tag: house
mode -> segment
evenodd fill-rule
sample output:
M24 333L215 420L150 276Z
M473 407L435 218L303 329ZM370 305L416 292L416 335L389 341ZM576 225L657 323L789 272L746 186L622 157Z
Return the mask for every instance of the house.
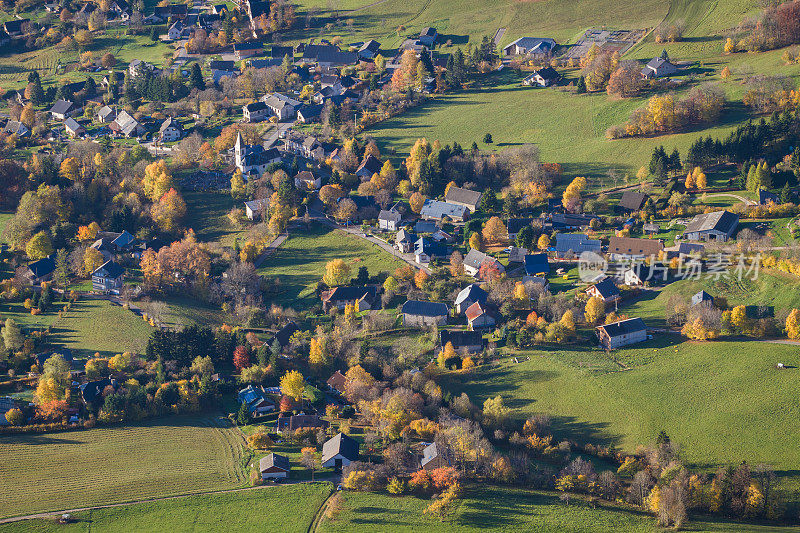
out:
M629 268L625 268L622 273L622 281L625 286L644 286L645 282L650 282L654 283L659 282L666 282L668 273L665 267L650 266L641 262L634 262Z
M277 454L273 452L260 459L259 464L259 468L262 480L275 479L284 479L288 478L291 467L289 460L286 456Z
M666 259L668 260L677 257L682 259L691 256L699 257L704 253L705 249L704 244L695 243L681 242L681 243L673 246L664 248L664 252L666 252Z
M462 222L468 217L469 213L468 208L464 206L436 200L425 200L419 215L426 220L443 220L446 218L455 222Z
M678 70L677 66L670 62L667 52L664 50L660 56L649 61L646 66L642 69L641 74L643 78L648 79L669 76L675 74Z
M309 63L316 63L321 67L338 67L355 64L358 60L358 53L354 52L343 52L336 46L328 44L323 44L317 45L311 44L304 47L303 55L300 62Z
M114 71L112 69L109 73L102 78L100 84L103 89L107 89L111 85L116 85L120 86L124 81L124 73L119 71Z
M598 218L597 216L588 214L570 213L552 213L547 221L546 225L553 229L564 230L585 229L590 227L592 220Z
M523 80L522 84L526 86L534 86L547 87L557 82L561 77L556 70L549 66L535 71Z
M380 44L378 41L372 40L368 40L359 48L358 53L358 58L365 60L372 60L379 54Z
M621 294L611 277L606 277L601 281L587 288L585 292L591 297L596 297L601 299L606 304L615 303L621 299Z
M92 286L93 290L106 293L119 294L122 287L125 270L121 265L113 261L107 261L92 273Z
M263 44L259 42L248 42L246 43L237 43L233 45L234 55L237 60L240 60L257 55L258 54L263 51Z
M616 208L620 212L627 212L627 213L639 211L644 205L648 197L646 194L639 192L630 190L624 192Z
M629 345L647 340L647 332L646 327L641 318L632 318L596 327L595 331L601 345L607 350L612 350Z
M214 84L219 86L223 78L228 77L237 77L240 73L237 69L233 68L227 69L221 69L211 68L211 77Z
M477 329L492 327L496 324L496 319L493 313L488 308L485 303L475 302L465 310L465 314L468 324L469 329L473 331Z
M781 203L777 194L768 191L764 189L758 189L758 204L764 206L769 204L770 202L776 204L776 205Z
M55 269L55 254L29 263L26 270L25 277L34 284L38 284L44 281L48 281L50 280Z
M108 378L94 381L90 381L79 386L82 401L88 406L94 408L99 407L103 399L103 393L107 387L111 387L116 390L116 381Z
M430 27L425 27L420 33L418 40L419 44L420 44L429 48L432 48L438 35L436 28Z
M715 212L699 214L693 217L683 232L683 238L692 241L709 241L714 240L722 243L732 237L738 227L739 219L738 215L725 210Z
M73 355L70 349L66 348L62 348L57 352L50 352L50 351L37 354L36 357L36 362L39 368L43 369L45 362L52 357L58 355L62 357L64 361L68 363L72 363L74 359Z
M466 311L468 307L477 302L486 303L489 294L477 284L473 283L461 290L458 294L454 302L456 313L460 314Z
M359 311L370 310L375 302L377 291L374 286L364 286L360 287L344 286L340 286L322 293L321 296L324 311L328 312L331 308L335 307L342 310L348 305L353 305L358 304Z
M281 46L273 45L270 49L267 54L269 58L275 58L283 60L287 55L292 61L294 54L293 47L289 46Z
M522 55L545 55L552 52L556 45L555 39L547 38L521 37L503 48L503 56L508 57Z
M13 19L8 21L3 24L3 29L7 35L13 37L17 36L21 36L25 32L25 28L28 26L29 20L23 18L21 19Z
M181 137L183 132L182 125L178 121L171 117L169 117L160 126L158 135L160 142L173 142L179 140Z
M467 208L470 213L474 213L478 208L482 194L483 193L463 188L451 186L449 187L445 196L445 202Z
M29 128L19 121L9 120L6 124L4 131L9 134L15 134L20 137L24 137L29 136L30 132Z
M327 429L331 424L316 415L297 414L299 415L283 416L279 417L277 421L276 429L278 433L282 433L286 431L295 431L302 428L309 429L309 428L314 429L318 428Z
M235 62L231 60L210 60L209 63L209 70L235 70Z
M413 243L417 241L417 236L413 233L409 232L404 229L400 229L396 235L395 239L395 243L399 251L405 253L409 253L413 247Z
M104 123L109 123L116 119L117 114L115 109L106 105L100 108L97 113L98 120Z
M439 229L430 236L435 241L441 243L448 243L454 241L454 237L448 233L440 229Z
M691 299L691 307L702 304L714 305L714 298L710 294L703 290L701 291L693 295Z
M351 195L339 199L338 201L348 198L354 202L356 206L356 216L359 220L374 219L377 217L380 209L375 200L375 197L370 195Z
M154 65L148 62L138 59L134 59L129 63L128 70L129 74L132 78L137 76L142 71L147 70L151 71L155 75L159 70Z
M401 306L401 313L403 317L403 324L407 326L417 326L440 325L446 324L449 314L449 310L446 304L428 301L408 300Z
M118 134L123 135L126 137L137 137L141 135L145 132L145 128L126 111L123 111L118 114L114 121L110 122L109 129Z
M318 176L315 176L313 172L306 170L298 172L298 173L294 178L295 187L299 189L312 190L316 190L320 188L322 184L322 178Z
M269 199L260 199L248 201L244 201L245 209L245 213L248 219L252 221L266 213L269 207Z
M369 153L364 159L356 171L356 175L360 178L362 182L369 181L375 173L379 174L383 165L376 157Z
M652 256L657 257L663 249L663 241L656 239L649 239L626 237L610 236L609 241L608 252L612 259L619 258L644 258Z
M267 399L266 394L263 388L258 386L251 385L239 391L237 397L238 402L245 405L251 418L259 418L265 416L270 412L275 410L275 405Z
M359 446L357 441L342 433L339 433L327 441L323 445L321 461L321 466L324 468L334 467L337 471L355 461L359 459Z
M243 106L243 117L245 121L252 123L262 121L269 115L270 109L266 103L260 101L258 102L250 103Z
M301 105L301 106L297 111L297 117L300 122L305 123L310 123L319 120L324 106L319 104L313 105Z
M660 225L653 223L644 223L642 227L643 233L647 235L657 235L660 231Z
M529 254L524 256L524 265L526 276L536 276L540 274L546 274L550 272L548 257L546 253L539 253L535 254Z
M423 451L423 456L420 461L421 468L428 471L440 468L445 468L450 466L450 462L440 453L436 443L434 442L425 447Z
M262 100L279 121L284 121L293 118L296 114L297 109L302 105L302 103L280 93L274 93L263 96Z
M241 136L241 133L237 133L237 139L235 145L235 161L237 168L239 168L245 177L257 177L262 175L270 165L280 163L282 158L277 148L271 148L266 151L262 145L245 145Z
M57 120L63 120L76 114L82 109L71 101L62 99L55 102L55 103L49 110L50 114Z
M452 330L442 330L440 333L440 344L443 348L446 344L450 343L457 352L465 351L469 353L475 353L479 352L483 349L484 345L482 334L476 331Z
M596 239L591 239L583 234L566 234L558 233L555 238L555 252L558 257L566 257L591 252L599 255L601 252L601 241Z
M169 40L174 41L182 39L186 39L190 37L192 32L192 28L184 24L183 20L177 20L168 28L167 35Z
M505 269L503 265L493 257L473 248L468 253L464 258L463 263L465 271L468 275L475 277L479 275L482 268L496 269L501 274L505 272Z
M526 248L522 248L514 246L509 247L508 259L509 263L523 263L527 254L528 256L528 251Z
M381 210L378 217L378 221L379 229L394 231L396 232L402 219L402 215L393 208L386 210Z
M414 249L415 261L420 264L425 263L429 263L431 260L443 258L447 256L447 250L446 246L429 238L421 237L414 244Z
M414 231L420 234L427 233L431 234L437 232L438 228L434 222L422 220L418 220L414 226Z
M346 383L347 381L344 375L337 369L326 382L329 388L329 390L339 392L337 393L343 394L346 389Z

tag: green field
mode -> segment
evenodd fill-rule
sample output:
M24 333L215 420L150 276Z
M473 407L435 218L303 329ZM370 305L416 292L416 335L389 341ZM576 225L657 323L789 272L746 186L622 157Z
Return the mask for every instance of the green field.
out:
M280 281L279 293L267 298L267 306L274 302L279 305L292 307L298 310L310 307L319 301L314 292L318 283L324 275L326 263L337 258L343 259L351 268L353 278L361 266L366 266L372 276L382 271L390 273L405 263L363 239L350 235L340 230L332 230L314 225L310 230L292 233L276 252L267 258L259 270L260 274Z
M203 303L194 299L177 297L171 297L155 302L136 302L137 306L147 313L159 319L161 323L171 328L195 325L215 327L221 325L224 321L224 314L219 307Z
M0 483L0 515L9 516L118 502L132 501L163 496L243 486L246 480L242 467L243 438L237 428L227 426L210 417L173 417L126 425L60 433L0 436L0 462L4 465Z
M633 370L611 372L615 364L600 350L573 352L530 350L515 355L529 355L531 360L515 364L507 360L495 366L482 368L470 377L455 374L450 387L455 393L467 392L474 403L480 404L489 396L502 395L519 419L537 411L552 414L556 436L609 444L631 452L640 444L651 444L659 432L664 429L680 447L684 458L693 465L703 467L746 461L752 464L763 462L773 465L780 473L793 476L800 463L800 453L794 443L794 436L800 429L800 409L795 401L797 369L776 370L775 366L779 361L796 368L799 364L797 346L759 342L682 342L678 335L657 334L654 340L613 352L612 356Z
M241 235L244 231L233 227L227 217L228 212L234 207L244 208L241 202L234 201L228 193L218 192L187 192L183 194L187 204L188 219L185 225L194 230L198 240L218 242L224 245L233 247L235 238Z
M656 526L653 518L628 508L599 506L593 510L581 499L573 499L569 505L560 502L557 494L492 486L485 488L469 488L454 514L443 522L421 514L430 501L409 496L397 497L380 494L344 492L345 499L342 512L333 520L324 520L317 531L352 533L379 531L426 533L439 533L443 531L461 533L484 531L562 533L598 533L622 531L632 533L665 531ZM724 531L731 532L770 532L789 531L789 528L749 525L725 522L692 521L685 529L700 532Z

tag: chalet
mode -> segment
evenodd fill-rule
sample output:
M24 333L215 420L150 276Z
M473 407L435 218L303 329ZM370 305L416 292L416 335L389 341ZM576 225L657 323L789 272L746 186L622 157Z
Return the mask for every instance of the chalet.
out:
M67 100L58 100L49 110L50 114L57 120L64 120L80 112L82 108L71 101Z
M618 212L623 212L627 213L639 211L644 205L648 197L646 194L640 192L628 190L624 192L616 208Z
M158 135L160 142L173 142L179 140L181 137L183 132L182 125L178 121L171 117L169 117L160 126Z
M715 299L710 294L703 290L693 295L691 299L691 307L703 304L709 305L713 305Z
M369 153L364 159L356 171L356 175L360 178L362 182L370 180L374 174L378 173L379 174L383 165L376 157Z
M122 288L125 269L120 265L113 261L107 261L92 273L92 287L94 291L99 291L105 293L118 294Z
M435 442L425 447L423 451L423 455L420 461L421 468L428 471L440 468L446 468L450 466L450 462L441 454Z
M55 267L55 253L47 257L31 262L27 265L27 269L24 276L35 285L45 281L49 281L52 277Z
M431 260L443 258L447 256L447 247L431 239L424 237L420 237L414 244L414 249L415 261L420 264L425 263L429 263Z
M328 312L331 308L335 307L342 310L348 305L358 304L358 309L362 311L371 309L375 302L377 291L374 286L351 287L341 286L321 293L321 299L324 311Z
M299 429L318 429L316 428L327 429L331 424L316 415L297 414L299 415L282 416L277 419L276 430L278 433L282 433L286 431L295 431Z
M524 79L522 84L526 86L532 86L547 87L556 83L561 77L556 70L549 66L535 71Z
M419 215L426 220L445 220L446 216L450 221L461 222L468 218L469 212L468 208L464 206L436 200L425 200Z
M331 375L331 376L326 382L330 391L335 391L341 394L345 393L347 380L344 375L338 370Z
M260 102L255 102L244 105L242 109L243 113L243 117L245 121L252 123L263 121L269 115L270 109L266 103L259 101Z
M550 54L556 46L555 40L548 38L521 37L503 48L503 56L507 57L523 55L543 55Z
M456 312L459 314L465 312L467 308L476 302L486 303L489 294L477 284L470 284L459 292L454 303Z
M359 458L359 446L357 441L342 433L338 434L324 443L322 451L321 465L324 468L334 467L338 472L344 466L348 465Z
M638 238L610 236L609 241L608 252L612 259L621 258L644 258L652 256L657 257L663 249L663 241L656 239L646 239Z
M403 316L403 324L407 326L417 326L440 325L446 324L449 315L449 311L446 304L427 301L407 300L400 309Z
M492 327L496 324L496 319L493 312L484 304L480 302L476 302L466 309L465 314L469 328L472 332L477 329Z
M556 235L554 247L557 257L566 257L574 255L579 255L586 252L594 253L599 255L601 252L601 240L589 239L585 234L562 234L560 233Z
M9 120L6 124L4 131L9 134L14 134L20 137L24 137L29 136L30 132L29 128L19 121Z
M612 350L629 345L647 340L647 332L646 327L641 318L633 318L603 325L596 327L595 331L601 345L608 350Z
M277 479L283 479L288 478L291 468L290 461L286 456L277 454L273 452L260 459L259 464L259 468L262 480Z
M436 28L430 27L425 27L420 33L418 40L419 44L420 44L429 48L433 47L434 44L438 35Z
M99 121L105 123L109 123L115 120L117 115L115 109L106 105L100 108L97 113L97 117Z
M402 219L402 215L398 211L393 208L386 210L381 210L378 217L378 221L379 229L393 231L397 231L398 228Z
M358 53L358 58L365 60L372 60L378 55L380 47L380 42L373 40L368 40L359 48Z
M468 253L464 258L463 263L465 271L470 276L475 277L479 276L482 268L497 270L499 274L505 273L505 269L503 265L493 257L473 248Z
M665 49L660 56L649 61L646 66L642 69L641 74L643 78L648 79L669 76L675 74L679 68L670 61Z
M474 213L478 208L481 199L482 193L463 188L451 186L449 187L445 196L445 202L464 207L469 210L470 213Z
M109 129L115 133L127 137L137 137L141 135L145 132L145 128L126 111L122 110L117 116L109 125Z
M295 187L302 190L316 190L320 188L322 184L322 178L319 176L315 176L314 173L308 170L298 172L298 173L294 178Z
M408 232L404 229L400 229L395 237L395 245L397 246L398 250L404 253L409 253L413 247L413 243L417 241L417 236L413 233Z
M281 162L281 155L275 147L267 150L261 145L245 145L241 136L241 133L237 133L237 139L235 145L235 161L236 165L245 177L258 177L262 175L270 165L276 164Z
M725 210L716 212L699 214L694 217L686 227L683 233L683 238L692 241L716 241L723 242L732 237L738 227L739 219L738 215Z
M259 418L265 416L275 410L275 405L267 397L263 387L251 385L239 391L237 397L239 404L244 404L251 418Z
M244 201L245 209L245 213L248 220L254 220L258 217L260 217L266 213L269 207L269 199L260 199L248 201Z
M279 121L284 121L292 118L296 115L297 109L303 104L280 93L273 93L264 96L262 100L273 114L277 117Z
M246 43L237 43L233 45L234 55L237 60L240 60L254 56L262 52L263 50L263 44L259 42L248 42Z
M601 281L588 287L585 292L588 296L600 298L606 304L615 303L621 299L621 295L619 290L612 279L613 278L607 277Z
M535 276L541 274L546 274L550 272L548 257L546 253L539 253L535 254L529 254L524 257L524 265L526 276Z
M443 348L449 342L457 352L465 351L469 353L475 353L479 352L483 349L484 345L482 334L476 331L452 330L442 330L440 333L440 344Z

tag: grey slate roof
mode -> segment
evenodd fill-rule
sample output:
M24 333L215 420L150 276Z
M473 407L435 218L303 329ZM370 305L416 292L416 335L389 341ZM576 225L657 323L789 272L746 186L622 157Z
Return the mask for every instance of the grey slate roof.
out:
M539 253L537 254L533 254L525 255L524 260L524 267L527 275L532 276L541 273L549 273L550 271L547 253Z
M464 265L469 266L475 269L480 269L483 261L490 258L488 255L474 248L467 253L463 260Z
M54 114L64 114L68 112L72 109L73 105L72 101L63 100L59 100L51 107L50 112Z
M420 462L423 467L431 461L439 457L439 453L438 448L435 442L424 448L423 453L423 457Z
M357 441L346 435L339 433L327 441L323 445L322 456L321 461L324 463L331 459L338 454L339 454L351 461L357 460L359 455L359 446Z
M607 277L594 285L594 287L600 294L604 299L607 299L615 296L619 296L620 294L619 290L611 278Z
M455 305L459 305L466 301L475 302L477 301L485 303L488 298L488 293L476 284L470 284L459 292L455 300Z
M378 220L383 220L397 223L401 221L402 215L398 212L394 210L381 210L378 217Z
M45 276L51 273L55 270L55 254L32 262L28 264L28 267L35 277L38 278Z
M466 204L466 205L477 206L480 200L482 193L477 191L473 191L468 189L450 186L445 197L445 201L450 202L456 202Z
M619 202L618 206L621 208L633 211L639 210L647 199L647 195L643 193L635 191L625 191Z
M713 303L714 299L710 294L703 290L692 296L691 302L691 306L695 306L704 302L709 302Z
M401 309L402 314L431 317L448 316L448 308L446 304L434 302L413 300L408 300L403 305Z
M288 473L291 467L289 460L286 456L275 454L274 452L260 459L259 463L260 471L263 472L273 467L283 470Z
M122 266L112 260L105 263L95 270L92 275L111 279L115 279L119 277L124 274L125 270Z
M646 327L641 318L632 318L608 324L599 326L597 329L603 329L610 337L614 337L626 334L630 334L636 332L646 330Z
M467 212L467 208L465 206L434 200L426 200L420 212L421 215L436 219L442 219L445 215L452 219L457 218L463 218Z
M683 233L689 233L709 231L715 230L726 234L732 232L738 223L739 217L735 214L724 210L710 213L697 214L689 223Z
M460 347L468 346L483 345L483 339L481 331L453 330L442 330L440 333L440 343L444 347L449 341L457 351Z
M585 234L557 234L555 248L557 252L565 253L571 250L576 253L579 253L583 251L591 251L599 253L601 249L601 240L589 239Z

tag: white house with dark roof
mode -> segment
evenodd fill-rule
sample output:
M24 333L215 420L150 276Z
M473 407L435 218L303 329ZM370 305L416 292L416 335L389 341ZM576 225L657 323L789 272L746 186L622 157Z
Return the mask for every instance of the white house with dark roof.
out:
M70 137L78 137L83 135L87 132L84 127L74 119L72 117L68 117L64 122L65 130Z
M324 443L322 451L321 464L322 468L328 468L332 467L338 470L354 461L357 461L359 457L359 446L357 441L342 433L339 433Z
M100 108L97 112L97 116L98 120L104 123L109 123L115 120L117 115L115 109L107 105Z
M58 100L49 110L50 114L57 120L63 120L80 112L82 108L71 101L67 100Z
M92 282L93 290L106 293L119 294L122 287L125 271L124 267L113 261L108 261L92 272Z
M603 325L596 327L596 334L601 345L608 350L612 350L629 345L647 340L647 332L646 327L641 318L633 318Z
M469 210L466 206L435 200L425 200L420 213L421 218L428 220L442 220L446 217L455 222L463 222L469 215Z
M273 452L260 459L259 464L259 469L261 474L262 480L275 479L284 479L288 477L291 468L289 459L285 456L277 454Z
M270 110L266 103L259 101L260 102L255 102L244 105L242 109L244 120L251 123L259 122L264 120L270 115Z
M503 48L503 56L507 57L523 55L543 55L551 53L556 46L556 41L550 38L521 37Z
M118 134L123 135L126 137L136 137L143 134L145 132L145 128L126 111L122 110L117 116L109 125L109 129Z
M690 221L683 233L683 238L692 241L717 241L722 242L726 241L733 236L738 226L739 220L738 215L725 210L708 213L698 214Z
M392 231L397 231L401 220L402 220L402 215L398 211L393 208L386 210L381 210L378 216L378 220L379 228L382 229Z
M476 302L486 303L489 294L477 284L474 283L469 285L460 291L457 296L454 303L456 312L460 314L466 311L466 309Z
M484 264L492 268L497 269L499 273L505 272L505 267L493 257L478 250L473 248L468 253L464 258L463 265L466 273L471 276L475 277L479 275L480 271Z
M296 114L297 109L301 107L302 103L280 93L273 93L264 96L262 100L272 113L281 121L287 120L293 118Z
M24 137L30 135L30 130L22 122L13 120L9 120L6 124L4 131L9 134L15 134L20 137Z
M669 76L675 74L679 68L670 61L665 49L660 56L652 59L647 64L641 71L642 76L647 79Z
M179 140L184 132L180 122L171 117L169 117L161 124L158 135L161 142L173 142Z

